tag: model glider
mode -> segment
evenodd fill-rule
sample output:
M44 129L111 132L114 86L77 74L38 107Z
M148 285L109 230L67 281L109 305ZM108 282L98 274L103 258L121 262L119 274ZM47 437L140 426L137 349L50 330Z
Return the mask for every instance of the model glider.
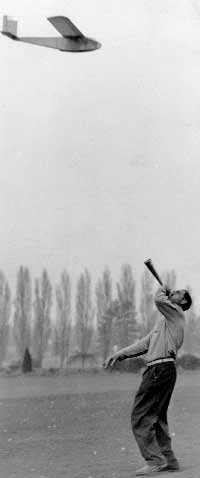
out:
M17 21L14 20L7 16L3 16L3 30L0 32L13 40L37 45L60 50L60 51L77 52L82 52L95 50L101 47L101 44L95 40L85 37L70 20L69 18L62 16L56 16L47 18L47 19L61 35L60 37L21 37L17 36Z

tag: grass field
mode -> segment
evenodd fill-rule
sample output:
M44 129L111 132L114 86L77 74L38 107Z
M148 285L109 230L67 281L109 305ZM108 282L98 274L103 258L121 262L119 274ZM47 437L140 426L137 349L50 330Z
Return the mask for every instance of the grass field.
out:
M120 478L134 478L134 471L143 463L133 437L130 425L130 415L133 398L141 378L139 374L121 374L108 372L94 375L71 375L63 377L38 377L34 376L0 377L0 423L1 427L0 460L0 478ZM173 477L196 478L200 477L200 372L179 374L169 413L169 422L175 451L181 462L183 470L179 473L173 473ZM163 478L171 475L167 472L160 474Z

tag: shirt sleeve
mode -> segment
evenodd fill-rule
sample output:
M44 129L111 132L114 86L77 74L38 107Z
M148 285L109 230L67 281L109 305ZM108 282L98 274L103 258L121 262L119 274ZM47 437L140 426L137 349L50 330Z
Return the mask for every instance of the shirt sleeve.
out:
M124 358L135 357L147 353L149 347L150 339L152 334L152 330L148 335L141 339L136 342L135 343L120 350L117 352Z
M160 287L156 293L155 298L155 303L157 308L164 316L167 320L169 320L181 315L180 307L177 305L172 303L169 299L167 293L166 295L166 290L164 287Z

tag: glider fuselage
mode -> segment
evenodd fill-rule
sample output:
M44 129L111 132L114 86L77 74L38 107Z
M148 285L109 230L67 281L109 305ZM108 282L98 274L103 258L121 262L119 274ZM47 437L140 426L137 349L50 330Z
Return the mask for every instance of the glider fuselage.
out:
M60 37L17 37L9 33L2 33L14 40L26 43L33 44L40 46L57 49L61 51L78 52L90 51L98 49L102 45L96 41L92 39L84 37L74 37L70 38Z

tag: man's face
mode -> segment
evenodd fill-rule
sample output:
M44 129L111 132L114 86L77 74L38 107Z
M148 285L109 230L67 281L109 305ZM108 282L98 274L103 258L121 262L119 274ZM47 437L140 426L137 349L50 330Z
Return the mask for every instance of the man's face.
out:
M185 300L184 302L184 298L185 290L179 290L173 291L173 289L169 295L169 298L172 303L181 304L187 303L186 302Z

